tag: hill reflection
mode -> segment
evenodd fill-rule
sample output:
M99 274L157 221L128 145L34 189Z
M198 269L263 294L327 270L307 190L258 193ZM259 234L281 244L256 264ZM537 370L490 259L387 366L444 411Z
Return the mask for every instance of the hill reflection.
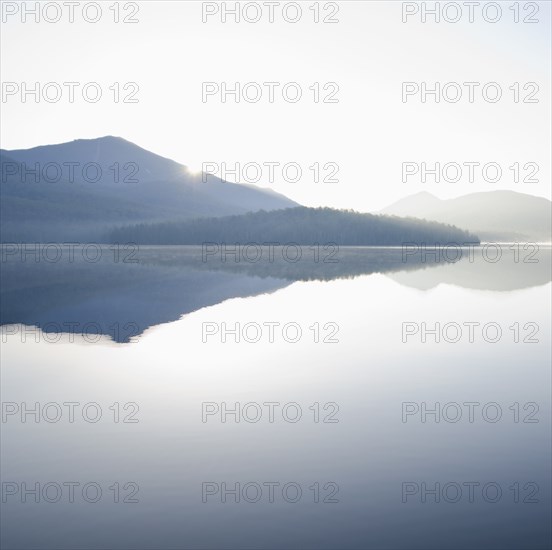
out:
M370 275L375 273L386 274L398 283L423 290L444 283L474 289L508 291L546 284L551 280L550 248L540 249L536 263L515 262L513 257L505 257L498 263L485 262L477 248L471 259L467 254L455 262L439 261L435 256L414 254L405 258L400 248L349 247L330 252L303 247L298 261L286 260L278 247L258 261L247 261L230 253L226 258L217 253L203 258L201 246L142 246L131 259L137 263L123 261L124 256L116 256L105 246L98 261L87 263L77 249L71 262L66 254L57 262L38 261L15 254L3 254L0 272L2 280L0 325L22 325L36 327L47 333L79 333L109 335L115 342L124 343L141 334L149 327L178 320L181 316L232 298L255 296L276 291L298 281L326 281ZM5 327L3 332L9 334L13 328Z

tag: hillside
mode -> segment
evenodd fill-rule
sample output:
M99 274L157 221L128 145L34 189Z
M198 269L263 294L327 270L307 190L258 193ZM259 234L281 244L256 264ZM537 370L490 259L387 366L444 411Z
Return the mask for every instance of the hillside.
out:
M298 207L268 212L263 211L242 215L217 218L203 218L182 222L132 225L113 230L109 235L110 242L132 242L142 244L201 244L205 242L224 243L281 243L295 243L303 245L330 243L346 246L400 246L405 243L419 243L436 244L479 242L476 236L449 225L398 217L368 214L325 208L314 208Z
M400 200L380 212L400 216L412 216L418 218L452 224L475 233L483 240L494 241L532 241L551 242L551 220L552 204L548 199L511 191L499 191L475 193L448 200L442 200L426 192L418 193Z
M254 186L230 183L210 175L204 183L201 174L191 174L185 166L150 152L121 138L106 137L92 140L82 140L24 150L0 151L0 166L2 177L0 189L2 241L87 240L99 239L108 229L125 223L152 222L189 219L201 216L213 217L259 210L271 210L297 206L295 202L270 190ZM38 168L38 182L32 171Z

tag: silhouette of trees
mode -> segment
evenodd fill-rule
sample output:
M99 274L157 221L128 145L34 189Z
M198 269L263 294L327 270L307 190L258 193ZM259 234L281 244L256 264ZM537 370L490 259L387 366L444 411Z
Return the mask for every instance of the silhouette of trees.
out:
M144 244L198 245L205 242L224 243L295 243L305 245L317 243L333 243L346 246L399 246L406 243L448 244L480 243L478 237L454 226L412 218L368 214L327 208L316 208L298 207L267 212L263 210L245 214L214 218L199 218L185 221L152 224L144 223L126 226L109 231L109 242L133 242Z

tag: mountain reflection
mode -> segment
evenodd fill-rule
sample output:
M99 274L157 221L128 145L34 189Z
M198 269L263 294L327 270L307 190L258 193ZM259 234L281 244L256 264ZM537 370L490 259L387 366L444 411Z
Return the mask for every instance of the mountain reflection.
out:
M181 316L232 298L255 296L276 291L298 281L328 281L380 273L387 275L400 284L424 290L432 288L442 283L473 289L509 291L547 284L551 279L550 248L540 249L534 263L526 263L522 254L516 262L512 254L495 263L485 260L477 248L472 255L464 254L458 261L445 261L432 255L411 254L405 257L401 248L344 247L337 251L302 247L297 259L291 253L286 260L280 246L270 252L263 247L263 256L257 261L248 261L239 255L213 253L205 257L200 246L143 246L133 254L121 254L106 246L101 249L101 258L86 262L80 249L75 250L70 262L66 249L58 261L37 261L14 252L13 246L7 253L4 245L0 268L2 283L0 317L0 325L22 325L40 328L45 333L77 333L107 335L116 342L124 343L141 334L149 327L178 320ZM16 332L13 326L3 328L5 334Z

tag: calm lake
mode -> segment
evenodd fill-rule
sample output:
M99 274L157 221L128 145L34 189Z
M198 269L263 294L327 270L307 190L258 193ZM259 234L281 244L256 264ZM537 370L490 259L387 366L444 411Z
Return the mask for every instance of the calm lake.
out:
M437 256L412 249L306 247L263 249L231 253L197 247L76 247L54 247L31 255L4 244L1 263L2 547L9 549L283 549L377 549L548 548L550 543L551 485L551 253L546 245L536 250L504 244L499 249L480 247Z

